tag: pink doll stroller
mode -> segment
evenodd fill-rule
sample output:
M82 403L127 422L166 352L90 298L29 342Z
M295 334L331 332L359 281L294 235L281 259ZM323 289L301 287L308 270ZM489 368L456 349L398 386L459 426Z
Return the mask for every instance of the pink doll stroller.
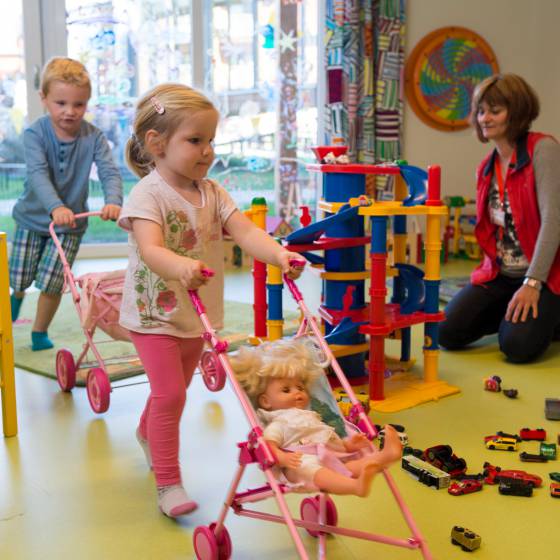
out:
M198 560L228 560L232 554L232 542L224 523L230 507L238 515L287 525L300 558L305 559L309 557L296 527L304 528L312 536L318 538L318 558L326 558L326 538L328 534L338 534L419 551L425 560L431 560L432 556L411 514L400 495L391 475L385 470L383 474L412 534L410 537L401 539L339 527L335 502L324 492L312 497L305 497L300 503L300 518L294 520L283 495L294 490L278 481L273 474L272 468L276 461L271 449L263 438L263 431L251 403L236 378L227 357L227 343L217 338L210 324L203 305L196 291L190 290L189 295L205 329L204 338L212 349L204 352L201 358L200 366L205 384L212 391L221 390L228 378L251 426L247 441L239 443L239 463L222 509L216 522L196 528L193 536L195 553ZM304 302L301 294L293 281L283 277L304 317L296 336L312 335L324 360L322 366L329 364L351 400L352 406L350 417L371 441L376 435L376 431L322 335L320 328ZM262 470L268 482L263 486L238 492L238 488L245 469L250 464L255 464ZM281 515L276 515L251 509L245 506L270 497L275 497ZM321 402L330 402L329 409L341 415L329 388L326 376L322 376Z
M58 382L62 390L68 392L76 385L76 374L78 369L89 367L86 382L87 394L92 409L97 413L105 412L109 408L111 388L108 372L108 364L131 362L138 358L134 355L103 359L97 347L102 342L123 341L130 341L129 332L118 324L125 270L85 274L77 278L74 277L54 228L54 223L50 223L49 230L52 238L57 248L59 256L63 264L65 287L70 290L86 340L82 352L76 361L70 349L60 349L56 356L56 373ZM94 334L98 327L113 339L94 342ZM89 216L101 216L99 211L76 214L76 218L83 218ZM96 359L91 362L84 362L89 349Z

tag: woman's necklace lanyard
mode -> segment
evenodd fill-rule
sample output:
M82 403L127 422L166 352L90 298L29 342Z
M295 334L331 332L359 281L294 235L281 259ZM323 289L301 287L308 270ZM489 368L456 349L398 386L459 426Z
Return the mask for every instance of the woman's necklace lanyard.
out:
M498 234L500 241L503 239L505 223L505 181L502 172L501 162L500 157L496 155L494 163L494 171L496 179L500 204L500 208L503 213L504 211L504 223L501 227L500 225L499 228ZM516 157L515 150L512 155L509 163L508 168L515 164L515 155ZM506 175L506 181L507 179L507 173Z

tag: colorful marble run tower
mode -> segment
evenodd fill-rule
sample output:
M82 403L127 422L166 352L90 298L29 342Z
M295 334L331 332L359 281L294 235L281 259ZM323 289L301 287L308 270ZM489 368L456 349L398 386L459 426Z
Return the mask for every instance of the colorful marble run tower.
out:
M318 270L322 280L322 303L319 313L324 322L326 338L345 373L355 384L368 383L373 409L384 411L395 411L458 392L457 388L438 380L438 323L444 318L438 307L440 277L441 221L448 211L440 199L440 167L432 166L427 171L408 165L381 165L319 163L308 165L308 169L322 174L322 199L318 206L325 214L325 218L296 231L287 237L288 248L301 253ZM409 364L411 347L411 326L424 324L424 378L400 372L386 381L385 338L396 333L401 341L401 363ZM406 263L407 216L426 216L425 271ZM366 175L389 174L395 177L395 201L377 202L366 197ZM389 262L387 247L387 234L390 222L392 226L393 248L393 262ZM394 277L391 301L387 302L386 276ZM332 147L321 147L315 150L319 162ZM366 234L365 219L370 221L371 236ZM369 278L369 300L366 300L366 282ZM369 257L369 270L365 263Z

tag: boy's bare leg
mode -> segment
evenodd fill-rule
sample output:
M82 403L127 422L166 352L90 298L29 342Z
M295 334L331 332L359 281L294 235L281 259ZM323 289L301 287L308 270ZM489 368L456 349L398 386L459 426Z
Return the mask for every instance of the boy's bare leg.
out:
M39 351L53 348L54 344L48 337L47 330L59 306L61 299L61 294L47 294L41 291L38 301L35 321L32 329L31 336L32 343L31 347L33 351Z
M22 303L23 303L23 299L25 295L25 291L17 292L19 291L15 291L10 295L11 311L11 319L13 323L18 319Z
M60 294L48 294L42 291L39 296L35 320L32 330L38 332L46 332L59 306L62 295Z

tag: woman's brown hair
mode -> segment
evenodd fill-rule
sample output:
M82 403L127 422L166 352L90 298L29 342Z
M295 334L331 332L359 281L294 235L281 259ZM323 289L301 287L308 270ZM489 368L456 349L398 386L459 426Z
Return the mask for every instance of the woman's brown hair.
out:
M515 143L518 139L529 131L532 123L539 115L540 107L538 96L532 87L520 76L510 73L497 74L487 78L477 85L474 91L471 103L471 111L470 120L480 141L484 143L489 142L483 135L476 116L483 101L490 106L502 106L506 108L508 115L506 135L510 143Z

